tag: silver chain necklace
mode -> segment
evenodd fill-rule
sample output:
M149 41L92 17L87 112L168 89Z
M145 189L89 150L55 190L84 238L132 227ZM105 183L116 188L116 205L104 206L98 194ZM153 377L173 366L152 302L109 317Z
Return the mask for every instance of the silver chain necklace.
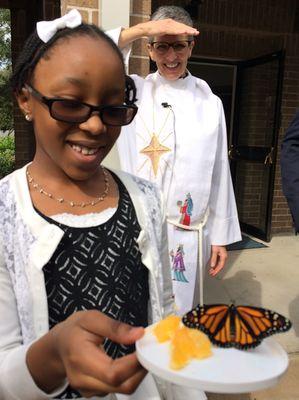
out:
M99 197L94 200L87 202L76 203L75 201L66 200L65 198L61 197L56 197L42 188L33 178L30 174L27 168L26 172L26 176L27 174L29 184L40 193L60 203L66 203L70 205L72 207L80 207L82 208L88 206L94 206L100 202L104 200L108 193L110 184L109 186L108 174L104 167L102 166L101 166L104 176L105 188L101 196Z

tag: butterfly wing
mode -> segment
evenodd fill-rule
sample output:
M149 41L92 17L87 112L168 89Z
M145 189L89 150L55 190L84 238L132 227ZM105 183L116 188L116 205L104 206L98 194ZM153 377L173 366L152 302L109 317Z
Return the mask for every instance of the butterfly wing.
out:
M248 317L244 320L235 307L231 305L231 312L233 316L232 340L233 347L242 350L244 350L255 347L261 343L261 339L257 333L257 330L252 330L252 323L249 323L249 319Z
M183 316L182 321L187 327L198 329L202 331L207 334L212 343L220 347L231 347L234 345L231 339L231 321L230 317L229 306L222 304L215 304L213 305L205 305L201 306L199 305Z
M234 317L235 325L235 330L234 337L235 347L241 349L246 349L256 347L261 341L264 338L279 332L285 332L291 328L291 321L275 311L257 307L245 306L238 306L234 307L235 319Z
M273 311L261 308L248 306L239 306L220 304L208 305L198 306L183 316L182 320L185 325L191 328L199 329L208 335L212 343L220 347L234 347L243 350L253 348L260 344L263 338L279 332L284 332L291 328L291 323L288 319Z

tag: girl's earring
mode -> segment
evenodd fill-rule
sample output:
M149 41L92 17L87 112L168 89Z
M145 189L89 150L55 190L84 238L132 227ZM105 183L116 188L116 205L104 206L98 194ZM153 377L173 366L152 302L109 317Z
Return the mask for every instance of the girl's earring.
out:
M32 118L29 114L25 114L25 117L26 121L30 122L31 120L32 122Z

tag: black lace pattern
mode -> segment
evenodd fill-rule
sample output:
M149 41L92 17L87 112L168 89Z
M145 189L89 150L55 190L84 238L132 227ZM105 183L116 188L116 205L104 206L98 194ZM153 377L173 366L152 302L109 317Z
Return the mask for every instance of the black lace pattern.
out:
M83 310L96 309L115 319L129 324L133 326L147 326L149 293L148 280L148 272L141 260L141 254L136 240L140 232L140 227L132 201L126 189L120 180L114 175L119 187L120 198L116 212L108 221L96 227L84 228L75 228L64 225L44 216L49 222L57 224L64 231L64 235L56 250L50 260L43 268L45 279L48 302L50 329L58 323L63 321L76 311ZM104 344L105 351L111 358L117 358L135 351L134 345L127 346L114 343L107 339ZM82 397L78 392L69 387L57 398L66 399Z

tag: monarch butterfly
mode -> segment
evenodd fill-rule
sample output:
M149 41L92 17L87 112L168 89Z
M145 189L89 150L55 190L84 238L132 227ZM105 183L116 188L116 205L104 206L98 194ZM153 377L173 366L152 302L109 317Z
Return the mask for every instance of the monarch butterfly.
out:
M221 304L213 304L209 305L198 306L187 313L183 316L182 321L187 327L199 329L208 335L212 343L217 346L226 348L233 347L243 350L256 347L261 343L262 339L273 334L286 331L290 329L292 325L288 319L274 311L262 308L240 305L240 306Z

